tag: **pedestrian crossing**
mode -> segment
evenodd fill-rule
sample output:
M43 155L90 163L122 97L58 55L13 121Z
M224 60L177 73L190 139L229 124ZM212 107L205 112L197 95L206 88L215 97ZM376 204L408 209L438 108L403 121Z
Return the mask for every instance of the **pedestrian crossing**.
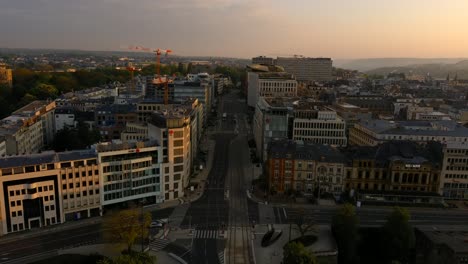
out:
M221 250L218 254L218 260L220 264L224 264L225 260L224 262L224 249L222 252Z
M216 239L221 238L219 235L219 230L195 230L194 238L205 239Z
M153 239L155 240L151 241L149 245L151 250L156 252L161 250L165 248L170 242L169 240L159 239Z

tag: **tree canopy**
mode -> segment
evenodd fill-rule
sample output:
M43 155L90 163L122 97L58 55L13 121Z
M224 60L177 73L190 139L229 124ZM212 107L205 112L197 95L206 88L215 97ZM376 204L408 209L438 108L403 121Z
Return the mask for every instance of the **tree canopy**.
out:
M409 224L410 216L408 210L399 207L395 207L391 214L387 217L387 221L383 228L383 232L386 238L385 241L385 245L387 257L388 260L397 261L403 263L407 263L409 259L411 249L415 246L415 235L413 227Z
M132 247L138 238L144 238L148 237L149 232L149 228L152 220L151 215L149 212L143 214L137 209L129 209L116 212L106 221L106 224L109 228L109 233L113 240L121 242L126 244L127 248L127 252L131 252Z
M318 263L314 255L304 247L301 243L291 242L292 243L288 243L284 246L283 257L283 263L286 264L314 264Z
M332 229L337 241L339 252L339 263L357 263L356 255L356 251L358 243L358 229L359 225L354 206L350 204L345 204L338 210L337 214L333 217L332 222Z

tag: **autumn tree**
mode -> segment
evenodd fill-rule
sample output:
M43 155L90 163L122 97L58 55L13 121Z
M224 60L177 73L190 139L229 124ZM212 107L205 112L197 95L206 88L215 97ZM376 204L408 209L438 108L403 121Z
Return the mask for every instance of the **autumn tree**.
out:
M305 248L303 244L294 242L290 242L285 245L283 249L283 263L286 264L317 264L317 261L314 255L309 251Z
M110 235L114 241L119 241L126 244L127 248L127 252L131 252L132 247L135 243L137 239L141 238L144 239L148 237L149 232L149 228L152 220L150 212L143 213L137 209L129 209L116 212L107 220L107 225L109 228Z

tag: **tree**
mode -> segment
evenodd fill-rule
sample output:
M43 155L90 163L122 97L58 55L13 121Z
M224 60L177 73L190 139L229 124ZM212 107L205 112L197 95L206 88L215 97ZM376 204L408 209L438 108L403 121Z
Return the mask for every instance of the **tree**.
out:
M409 259L410 251L415 245L415 236L413 227L409 223L410 215L408 210L399 207L395 207L391 214L387 217L387 221L383 228L383 232L385 236L384 242L385 244L387 259L393 261L398 261L402 263L407 263Z
M339 263L357 263L356 255L358 240L358 218L357 218L354 206L350 204L345 204L338 210L337 214L333 216L332 223L332 230L336 238L339 252Z
M37 86L30 90L30 93L40 99L49 99L49 98L53 99L57 97L58 93L58 91L56 87L52 85L49 84L39 83Z
M314 264L318 263L314 255L304 247L301 243L291 242L292 243L288 243L284 246L283 253L283 263L286 264Z
M306 215L304 211L303 210L298 218L297 216L294 220L294 223L296 227L296 228L300 233L302 238L306 233L313 231L315 231L316 224L312 216Z
M147 212L143 214L137 209L128 209L117 212L110 216L107 223L111 237L115 240L125 243L127 247L127 252L131 252L132 247L138 238L146 238L149 233L149 229L151 222L151 214Z

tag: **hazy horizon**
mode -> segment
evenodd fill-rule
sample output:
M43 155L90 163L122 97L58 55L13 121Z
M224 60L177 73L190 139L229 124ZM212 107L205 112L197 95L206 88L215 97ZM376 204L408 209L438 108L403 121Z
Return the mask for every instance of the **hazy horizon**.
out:
M0 28L0 47L11 48L83 50L88 51L122 51L121 46L136 45L173 49L178 56L212 56L246 58L261 55L276 57L297 54L313 57L329 57L340 60L384 58L468 58L468 36L463 34L466 21L465 15L468 11L468 2L463 0L441 2L436 0L388 1L357 0L353 1L336 0L324 1L295 0L287 2L276 0L170 0L143 0L136 3L120 0L77 0L73 1L53 0L20 0L14 1L0 0L2 4L0 11L0 24L7 25Z

